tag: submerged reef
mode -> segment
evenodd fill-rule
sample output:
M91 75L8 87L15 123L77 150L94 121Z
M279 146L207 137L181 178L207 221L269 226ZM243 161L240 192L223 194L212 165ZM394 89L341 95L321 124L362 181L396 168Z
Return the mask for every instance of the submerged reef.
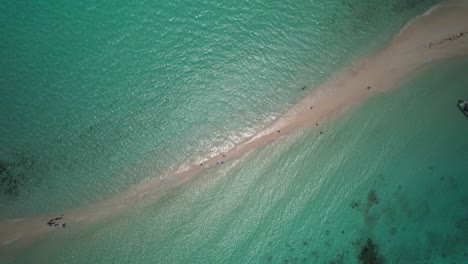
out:
M320 225L318 230L314 228L300 240L288 241L281 241L276 251L270 251L266 258L267 262L276 263L323 263L334 264L349 263L372 264L397 263L438 263L437 260L445 260L449 263L464 263L468 254L463 246L467 243L468 222L465 213L459 212L447 219L446 228L440 230L432 228L438 222L433 222L432 217L439 217L434 212L440 204L434 204L429 200L416 196L412 196L410 192L415 190L411 185L407 187L400 181L386 187L384 179L379 183L375 182L365 191L359 193L360 197L345 201L348 210L361 217L363 221L357 226L336 225L328 222ZM453 196L447 196L444 204L464 208L468 203L463 180L464 174L452 175L430 166L428 184L420 186L422 194L440 194L449 193ZM417 245L410 247L403 241L409 238L413 239L416 243L420 240L424 247ZM417 229L414 234L410 227L422 223L428 226Z
M4 195L9 198L15 198L20 194L22 186L24 185L27 179L30 175L34 174L35 162L32 156L29 152L18 152L14 153L8 158L0 160L0 193Z
M368 202L368 207L373 207L371 206L378 204L379 202L379 198L378 200L377 194L375 190L376 189L371 189L368 194L367 198Z
M383 257L379 254L377 245L375 244L373 240L369 238L366 243L362 246L360 252L359 250L358 258L361 264L381 264L385 263Z

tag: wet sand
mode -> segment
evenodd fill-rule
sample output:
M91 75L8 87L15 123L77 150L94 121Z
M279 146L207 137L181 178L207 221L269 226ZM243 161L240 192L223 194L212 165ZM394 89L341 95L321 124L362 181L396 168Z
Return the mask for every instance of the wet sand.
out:
M329 81L314 89L301 100L268 126L254 136L233 147L229 151L202 158L197 162L149 179L109 198L87 206L51 215L45 215L28 218L5 220L0 223L0 251L21 247L53 231L82 227L128 208L147 205L204 170L217 166L223 166L226 162L236 160L284 135L305 127L312 126L330 116L339 113L371 96L385 91L393 87L406 76L428 63L457 56L468 55L468 1L453 0L437 7L416 18L405 26L386 47L364 58L342 71L334 75ZM47 225L49 220L63 214L60 223L66 223L66 227Z

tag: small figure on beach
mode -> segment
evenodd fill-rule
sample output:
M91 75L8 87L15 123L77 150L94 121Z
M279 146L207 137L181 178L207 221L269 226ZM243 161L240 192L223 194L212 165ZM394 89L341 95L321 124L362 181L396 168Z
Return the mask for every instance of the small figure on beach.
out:
M302 90L304 90L308 87L304 86L303 85Z
M51 226L55 224L55 220L54 219L50 219L49 222L46 223L50 226Z
M311 109L313 109L312 105L310 108Z
M368 86L367 89L371 89L371 86Z
M63 228L66 227L66 223L63 223L62 226Z
M317 123L314 125L318 126L320 124Z
M203 166L202 162L200 165L201 166Z
M276 131L279 133L280 133L280 130Z
M322 130L321 132L320 130L320 134L323 134Z

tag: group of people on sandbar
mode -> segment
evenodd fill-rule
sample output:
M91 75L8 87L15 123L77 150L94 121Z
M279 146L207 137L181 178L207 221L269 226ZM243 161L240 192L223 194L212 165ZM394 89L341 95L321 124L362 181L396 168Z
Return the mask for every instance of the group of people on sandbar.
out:
M47 225L50 227L56 227L60 225L59 221L63 219L63 214L61 214L61 216L50 219L48 223L47 221ZM62 228L66 227L66 223L61 223Z

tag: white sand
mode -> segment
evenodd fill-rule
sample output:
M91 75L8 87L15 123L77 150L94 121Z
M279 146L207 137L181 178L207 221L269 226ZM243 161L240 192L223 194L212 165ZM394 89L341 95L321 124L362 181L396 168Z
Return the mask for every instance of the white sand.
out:
M438 60L468 54L468 1L454 0L434 8L410 22L386 47L371 55L362 59L347 69L334 75L330 80L318 87L271 124L251 138L239 144L228 151L206 159L201 167L199 163L188 166L181 172L169 172L162 176L152 178L110 198L85 207L64 212L63 222L68 223L65 229L81 227L85 224L94 222L107 216L133 206L142 206L153 201L173 188L180 185L198 173L210 167L218 166L217 162L237 159L260 147L264 146L281 136L299 129L310 126L331 115L360 102L376 93L382 92L395 86L400 79L426 64ZM52 231L64 229L60 226L53 228L46 224L50 219L59 216L61 212L55 215L39 216L17 220L7 220L0 222L0 250L5 250L20 247Z

